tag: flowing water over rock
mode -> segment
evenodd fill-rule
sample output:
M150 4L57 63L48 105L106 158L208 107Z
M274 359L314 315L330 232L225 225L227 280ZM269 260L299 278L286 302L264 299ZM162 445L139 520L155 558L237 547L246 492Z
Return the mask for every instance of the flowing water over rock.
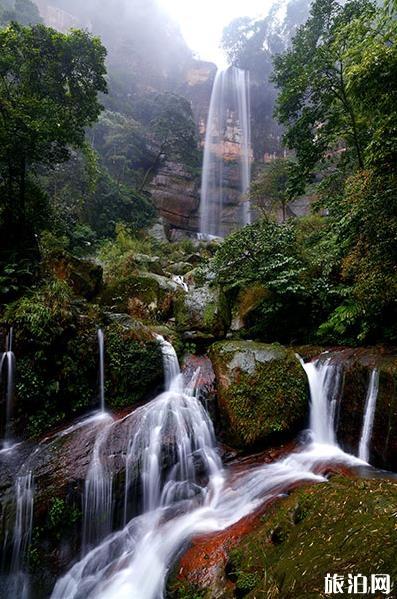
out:
M3 437L2 442L2 448L7 451L11 446L11 423L13 408L15 384L15 371L16 365L15 356L13 352L13 329L11 328L7 337L6 350L4 353L0 354L0 393L3 392L4 399L1 419L2 433Z
M142 497L140 514L130 520L121 531L111 534L79 562L57 583L52 595L53 599L75 598L132 599L160 599L163 595L167 572L183 546L193 535L224 530L255 510L267 500L279 496L293 483L318 482L327 480L319 473L326 464L363 465L362 461L346 454L337 446L335 431L335 394L334 385L338 386L339 375L328 361L321 365L306 365L312 394L311 417L313 442L301 450L271 465L260 466L231 478L222 465L216 449L212 425L203 407L194 396L194 383L184 388L175 352L170 344L160 339L163 349L167 391L150 403L134 412L134 428L126 458L126 497L135 492L128 475L129 468L138 467ZM165 470L163 453L165 447L170 455ZM321 423L321 417L327 422L324 428Z
M364 414L364 419L359 448L359 458L366 462L369 462L370 454L370 445L374 421L379 385L379 371L375 368L371 374L367 395Z
M314 442L322 444L337 445L336 432L336 423L338 400L340 393L342 374L340 365L332 364L330 359L302 363L308 377L311 395L310 428Z
M214 82L207 124L204 151L200 212L200 238L222 237L233 228L250 224L250 203L243 196L248 192L250 184L251 156L250 107L250 89L249 73L235 67L218 71ZM236 178L231 166L237 159L240 165L237 176L238 182L231 181ZM235 120L237 124L238 131L232 126ZM237 193L237 197L233 197L233 188Z
M105 369L104 362L105 358L104 335L102 329L98 329L98 338L99 360L99 379L100 401L100 408L103 413L105 412Z

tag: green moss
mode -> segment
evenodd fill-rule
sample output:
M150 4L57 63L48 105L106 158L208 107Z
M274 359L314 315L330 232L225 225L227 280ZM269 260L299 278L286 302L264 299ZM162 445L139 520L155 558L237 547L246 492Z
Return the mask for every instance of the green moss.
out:
M229 341L216 344L212 347L210 352L219 384L220 410L226 421L225 431L229 442L242 447L255 445L276 433L294 432L302 423L307 412L307 401L308 397L307 382L304 372L293 351L284 348L278 345L267 345L248 342Z
M324 597L324 578L328 572L344 575L360 573L369 576L373 573L388 573L395 580L397 573L395 527L395 507L397 499L397 484L389 481L353 481L337 477L328 483L298 490L281 504L276 504L263 518L259 528L246 537L231 554L228 569L238 589L247 591L246 596L252 598L261 596L288 599L300 599Z
M130 406L146 398L147 394L154 391L157 385L161 384L163 380L163 366L161 350L157 341L144 339L141 332L127 329L115 323L105 330L106 338L106 395L108 405L114 409Z

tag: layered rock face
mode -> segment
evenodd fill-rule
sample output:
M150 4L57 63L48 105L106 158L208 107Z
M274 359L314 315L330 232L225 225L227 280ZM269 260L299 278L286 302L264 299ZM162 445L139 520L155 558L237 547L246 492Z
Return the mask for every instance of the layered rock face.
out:
M151 183L150 190L156 207L160 215L166 222L171 229L179 229L192 232L198 230L200 197L199 190L199 180L198 176L181 163L167 161L163 163Z

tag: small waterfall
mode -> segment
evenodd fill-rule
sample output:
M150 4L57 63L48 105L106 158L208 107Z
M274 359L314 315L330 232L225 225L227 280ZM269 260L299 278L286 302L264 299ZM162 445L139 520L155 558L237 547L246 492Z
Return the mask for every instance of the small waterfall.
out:
M336 431L336 420L341 381L341 369L339 365L332 364L330 359L305 363L301 363L306 372L309 383L311 400L310 415L310 428L313 440L316 443L337 446Z
M163 339L159 338L164 358L166 390L154 400L133 412L133 430L126 457L125 524L123 529L112 534L75 564L65 576L58 580L52 595L52 599L159 599L163 597L168 572L181 549L192 536L224 530L259 508L267 500L279 497L298 482L325 482L325 478L317 473L325 465L333 462L351 465L362 465L361 461L344 453L336 445L334 428L341 375L339 368L327 361L303 365L308 374L312 393L311 420L315 442L277 462L257 467L230 477L227 469L223 468L216 450L216 443L212 424L204 408L194 395L196 373L189 385L183 385L175 349ZM141 507L132 514L127 513L128 499L135 494L141 497ZM139 491L132 485L138 474ZM321 423L321 414L325 421L324 428Z
M7 449L10 447L12 434L11 428L15 388L15 377L16 363L15 356L13 352L13 328L11 327L7 338L6 347L6 351L0 355L0 388L4 390L4 400L5 406L3 412L3 442L2 440L3 449Z
M100 408L101 412L105 413L105 374L104 361L105 357L104 340L104 334L102 329L98 329L98 333L97 334L98 338L99 360L99 380L100 402Z
M207 239L214 237L222 237L228 232L223 213L225 206L231 204L230 199L224 194L227 183L226 162L229 145L239 145L240 163L240 189L242 204L231 225L243 226L250 223L250 206L247 198L242 197L249 191L251 174L250 89L249 73L235 67L230 67L225 70L218 70L213 87L207 124L206 131L202 177L200 215L200 238ZM230 139L233 114L237 120L239 127L239 139Z
M114 421L110 415L104 414L104 418L106 423L104 427L97 436L94 447L91 462L86 476L83 503L83 523L82 554L84 555L94 546L104 539L112 531L113 507L113 484L112 473L107 469L105 450L106 452L106 443L112 426Z
M32 472L30 471L26 474L17 476L15 494L16 492L16 515L14 527L12 557L10 575L10 582L8 591L10 595L19 599L27 599L29 592L29 579L26 571L26 567L28 559L28 551L31 539L33 520L33 510L34 500L33 479Z
M363 426L359 446L359 458L366 462L369 462L370 452L370 445L374 421L379 385L379 373L378 369L374 369L371 374L366 399Z

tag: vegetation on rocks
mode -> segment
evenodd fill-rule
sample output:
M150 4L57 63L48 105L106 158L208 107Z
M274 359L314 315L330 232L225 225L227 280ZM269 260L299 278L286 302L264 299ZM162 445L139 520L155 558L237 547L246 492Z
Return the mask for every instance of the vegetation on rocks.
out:
M245 341L223 341L211 346L210 353L218 383L218 402L225 439L233 445L246 449L250 447L269 442L281 435L288 435L302 427L307 411L308 393L306 377L300 364L293 351L276 344L270 345Z

